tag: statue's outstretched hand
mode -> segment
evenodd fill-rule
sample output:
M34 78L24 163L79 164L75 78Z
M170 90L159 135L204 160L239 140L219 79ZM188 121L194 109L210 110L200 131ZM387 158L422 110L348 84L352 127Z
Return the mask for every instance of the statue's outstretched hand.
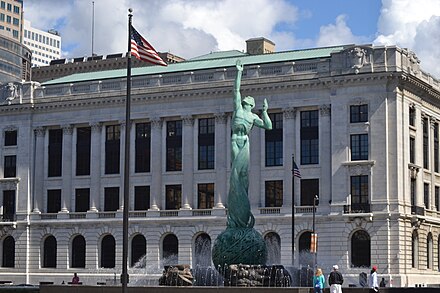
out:
M266 97L263 102L263 106L262 110L265 111L267 111L268 107L268 103Z
M236 67L238 71L243 71L243 64L242 64L240 59L239 58L236 62Z

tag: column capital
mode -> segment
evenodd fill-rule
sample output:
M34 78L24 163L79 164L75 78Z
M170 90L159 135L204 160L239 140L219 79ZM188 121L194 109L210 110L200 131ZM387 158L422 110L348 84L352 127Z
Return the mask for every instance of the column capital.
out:
M63 134L70 135L74 134L73 133L73 125L69 124L64 124L66 125L62 125L61 127L63 131Z
M34 128L34 133L35 133L37 137L44 137L46 131L46 127L42 126L44 127L38 127Z
M228 115L227 113L223 112L217 112L219 113L214 113L215 122L219 124L226 124L227 119Z
M94 132L101 131L102 127L102 123L100 122L90 122L89 125L91 127L91 131Z
M183 124L186 126L193 126L194 122L194 117L191 115L186 115L181 117L183 121Z
M296 115L297 109L296 107L287 107L289 108L284 108L283 111L285 119L295 119Z
M319 108L321 116L331 116L331 105L327 104L323 104L325 105L320 105Z
M151 127L154 128L159 129L161 128L163 123L163 119L159 117L152 117L151 119L150 117Z

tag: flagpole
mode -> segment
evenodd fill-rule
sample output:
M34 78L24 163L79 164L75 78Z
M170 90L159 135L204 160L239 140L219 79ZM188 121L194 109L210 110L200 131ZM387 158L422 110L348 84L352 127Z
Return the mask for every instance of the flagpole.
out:
M129 8L128 21L128 39L127 62L127 79L126 106L125 131L125 141L124 164L124 192L123 215L123 245L122 268L121 280L122 286L122 292L125 293L127 292L127 285L129 281L129 277L127 268L128 266L128 232L129 210L129 175L130 167L129 169L130 153L130 125L131 127L130 118L131 96L131 37L132 15L132 10L133 9Z
M291 172L292 180L292 193L291 191L292 196L292 200L291 215L292 213L291 220L291 239L292 259L292 267L294 267L294 254L295 240L294 235L295 237L294 227L295 227L294 223L295 205L294 207L295 195L295 190L294 185L295 187L294 181L295 183L294 168L294 156L292 153L292 168Z

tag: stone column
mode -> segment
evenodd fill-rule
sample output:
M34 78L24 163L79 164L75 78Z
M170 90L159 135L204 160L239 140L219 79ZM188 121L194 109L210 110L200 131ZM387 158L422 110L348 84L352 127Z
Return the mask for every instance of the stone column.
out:
M124 179L125 157L125 132L130 130L126 130L126 122L124 121L120 121L120 164L119 168L120 180L119 196L120 206L119 210L122 211L124 207Z
M283 207L291 207L293 200L293 195L292 190L294 177L292 175L292 156L294 156L295 149L294 148L295 144L295 140L294 136L295 132L295 123L296 109L292 107L293 108L287 108L283 110L283 164L284 168L283 199Z
M331 143L331 105L321 105L319 108L320 115L319 128L319 146L320 144L319 153L319 162L321 167L320 182L321 188L319 196L320 198L320 202L319 209L330 207L326 204L332 199L331 192L331 160L332 156ZM370 175L370 186L372 181L372 180ZM371 137L367 138L371 141Z
M215 169L216 173L215 188L215 196L214 200L215 204L215 208L225 208L223 202L226 202L228 194L227 187L227 174L226 172L227 168L226 164L227 152L227 120L227 113L216 113L215 116Z
M429 116L425 113L421 112L421 116L420 114L421 119L418 127L417 133L421 135L416 135L416 146L420 146L421 150L420 152L415 153L419 155L417 156L416 154L416 164L420 166L421 166L421 170L423 175L424 163L423 165L424 160L423 147L423 135L424 119L428 117L428 124L429 122ZM416 183L416 206L420 207L424 207L424 187L423 176L419 177Z
M249 182L248 195L250 203L251 209L252 210L260 206L264 206L264 198L265 182L261 180L261 171L265 164L264 144L265 144L264 137L265 139L264 132L266 130L254 127L249 134L250 151L249 170ZM256 211L252 211L254 215Z
M63 133L62 156L63 163L62 161L62 181L61 204L61 212L67 212L71 209L70 205L72 196L72 163L73 159L72 152L72 139L73 129L72 125L62 125Z
M160 198L161 200L162 186L162 149L164 148L162 135L162 131L163 121L159 118L151 118L151 171L152 181L151 185L150 208L152 210L158 210L161 205Z
M429 162L431 174L430 195L429 201L429 205L428 209L434 210L436 209L435 204L435 177L435 152L434 148L435 126L437 122L437 120L433 117L431 117L430 122L430 134L429 132L430 137L429 138L430 146L429 151L430 149L430 162Z
M194 184L193 179L194 175L194 119L191 115L182 117L183 123L183 148L182 152L183 158L182 157L183 169L183 196L182 209L191 209L193 201L194 195Z
M91 129L91 172L90 176L91 180L90 197L90 211L94 212L98 212L99 206L99 201L101 190L101 167L102 159L105 157L104 154L101 158L101 141L102 137L101 136L102 124L98 122L90 123Z
M34 207L33 208L33 212L39 213L43 210L44 186L44 160L45 156L44 147L44 140L46 131L45 127L39 127L34 129L35 136L36 136L35 157L35 166L34 168L35 172L34 177L35 182L34 187L35 185L33 200Z

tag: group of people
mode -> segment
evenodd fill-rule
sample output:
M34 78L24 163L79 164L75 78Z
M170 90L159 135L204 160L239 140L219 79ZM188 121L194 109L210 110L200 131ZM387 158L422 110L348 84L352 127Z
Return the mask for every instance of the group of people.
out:
M344 281L342 274L340 273L338 265L333 265L333 271L329 274L328 279L328 283L330 287L330 293L342 293L342 285ZM313 285L315 293L322 293L324 288L326 284L326 281L322 272L321 268L317 268L317 269L313 278ZM373 266L371 270L368 282L370 288L377 292L379 291L379 285L377 278L377 267ZM383 277L380 286L381 287L385 287L385 281Z

